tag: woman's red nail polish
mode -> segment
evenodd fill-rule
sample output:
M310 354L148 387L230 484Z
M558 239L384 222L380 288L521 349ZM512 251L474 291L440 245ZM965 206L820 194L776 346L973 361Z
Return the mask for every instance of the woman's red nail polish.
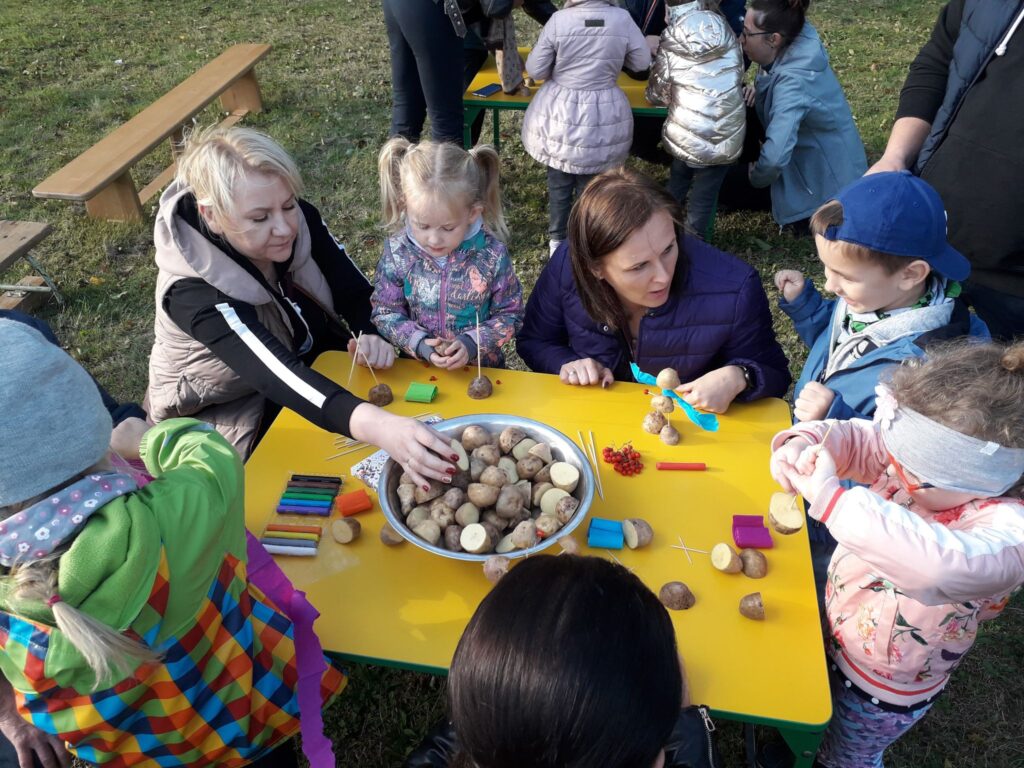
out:
M456 472L456 468L452 467L448 467L445 471L448 475L454 475Z
M451 454L450 459L453 461L457 461L459 457L455 454Z
M429 486L430 485L426 484L422 486L422 487L424 491L429 491Z

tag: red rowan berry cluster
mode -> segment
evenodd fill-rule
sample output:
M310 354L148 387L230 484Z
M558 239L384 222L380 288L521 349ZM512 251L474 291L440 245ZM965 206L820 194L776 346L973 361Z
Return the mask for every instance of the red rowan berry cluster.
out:
M644 466L641 460L641 454L633 448L628 442L622 448L617 450L612 446L605 447L602 452L602 456L605 463L612 464L615 471L624 476L630 476L639 474Z

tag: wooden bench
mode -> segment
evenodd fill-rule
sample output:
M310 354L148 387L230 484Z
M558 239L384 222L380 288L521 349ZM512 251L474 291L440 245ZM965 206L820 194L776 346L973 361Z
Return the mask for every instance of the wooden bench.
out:
M233 46L162 97L73 160L33 189L33 196L85 202L88 214L93 217L122 221L142 218L142 205L172 180L176 169L175 162L139 191L131 175L131 168L166 138L171 140L172 158L177 158L183 138L183 131L195 115L218 97L228 115L219 125L232 125L251 112L259 112L262 106L261 97L254 71L254 66L269 53L271 46L264 44L239 44Z
M40 276L27 276L16 284L0 284L0 308L27 311L45 300L47 294L52 294L63 306L64 300L53 281L30 254L30 249L47 237L51 230L50 224L35 222L23 222L0 220L0 274L23 257Z

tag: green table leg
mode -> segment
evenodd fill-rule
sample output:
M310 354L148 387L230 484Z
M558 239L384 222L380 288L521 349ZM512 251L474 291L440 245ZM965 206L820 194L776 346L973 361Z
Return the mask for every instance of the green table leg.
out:
M463 138L464 148L469 150L472 146L472 124L483 109L482 107L470 106L464 106Z
M500 152L500 132L499 109L492 109L492 116L493 143L496 150Z
M793 730L780 727L778 731L796 757L793 768L811 768L816 754L825 731L813 732L798 730Z

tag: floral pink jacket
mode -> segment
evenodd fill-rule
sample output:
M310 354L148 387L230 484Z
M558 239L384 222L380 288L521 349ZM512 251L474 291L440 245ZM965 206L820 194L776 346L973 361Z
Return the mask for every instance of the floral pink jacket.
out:
M828 653L841 672L860 689L885 702L906 706L932 698L947 684L950 674L974 643L980 622L996 617L1007 604L1010 593L1024 583L1024 502L1014 498L981 499L938 513L918 509L892 469L876 423L865 420L837 421L825 445L837 463L838 475L870 486L844 489L834 479L809 508L810 516L825 523L838 544L829 567L825 601L828 625ZM806 422L775 436L773 450L794 434L819 444L830 422Z
M524 309L521 287L505 245L482 228L466 240L448 256L442 266L429 254L421 250L404 230L388 239L375 273L371 318L381 335L415 358L419 342L426 338L452 339L465 333L479 346L483 365L493 367L504 367L504 356L501 348L514 338L522 324ZM476 330L477 312L480 320L479 339Z

